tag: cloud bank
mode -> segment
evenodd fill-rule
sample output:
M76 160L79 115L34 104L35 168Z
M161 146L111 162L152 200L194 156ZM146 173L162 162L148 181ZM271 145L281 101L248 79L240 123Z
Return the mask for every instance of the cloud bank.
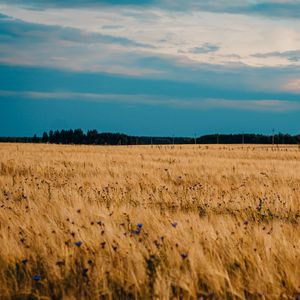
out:
M90 114L106 106L106 116L114 115L116 111L123 111L130 115L130 111L138 110L141 117L138 121L142 123L151 110L155 112L162 128L167 121L163 117L172 111L179 119L184 118L189 127L196 126L199 114L209 125L208 118L214 118L216 111L220 113L216 124L235 122L236 127L250 115L254 116L248 126L254 128L253 120L264 114L260 124L269 127L273 123L289 124L288 128L293 128L293 116L299 114L300 74L300 1L267 1L233 0L208 1L150 0L146 1L128 0L120 1L82 0L72 1L12 0L0 2L0 107L5 117L13 112L13 105L18 105L19 111L24 111L25 102L36 108L42 105L52 108L82 104ZM139 126L127 120L133 128ZM190 124L192 114L194 118L194 125ZM53 109L53 118L56 113Z

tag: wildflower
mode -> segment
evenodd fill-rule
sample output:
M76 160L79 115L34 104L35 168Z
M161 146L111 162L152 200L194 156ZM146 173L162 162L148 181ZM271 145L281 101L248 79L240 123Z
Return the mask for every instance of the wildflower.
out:
M171 222L172 227L176 228L178 223L177 222L173 222L172 224Z
M76 243L75 241L75 244L78 248L79 247L83 244L82 243L81 241L77 241Z
M186 259L188 256L188 254L186 253L182 253L180 254L182 259Z
M21 261L23 265L26 265L28 261L28 259L22 259Z
M35 275L31 278L36 282L42 281L41 280L41 276L39 275Z
M64 266L65 264L66 263L62 260L58 261L56 263L57 266Z
M142 227L143 225L140 223L137 224L137 229L133 231L134 234L139 235L141 233Z
M300 293L296 293L295 296L294 300L295 299L296 300L300 300Z
M159 249L160 248L160 244L156 239L154 242L155 246Z

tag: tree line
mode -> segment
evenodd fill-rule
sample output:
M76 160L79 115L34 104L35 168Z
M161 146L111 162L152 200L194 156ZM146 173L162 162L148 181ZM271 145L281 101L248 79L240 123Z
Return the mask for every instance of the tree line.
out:
M89 130L85 133L82 129L68 130L51 130L48 132L44 132L39 138L36 134L32 137L0 137L0 142L42 143L59 144L75 144L98 145L144 145L181 144L300 144L300 135L292 135L279 133L275 135L247 134L214 134L197 137L166 137L132 136L120 133L100 133L96 130Z

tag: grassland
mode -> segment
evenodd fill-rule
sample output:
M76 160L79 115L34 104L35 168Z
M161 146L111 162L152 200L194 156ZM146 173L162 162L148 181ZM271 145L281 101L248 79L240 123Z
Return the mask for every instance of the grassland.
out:
M144 146L124 147L0 144L0 299L300 299L300 283L300 150L294 146L279 147L238 145L234 146Z

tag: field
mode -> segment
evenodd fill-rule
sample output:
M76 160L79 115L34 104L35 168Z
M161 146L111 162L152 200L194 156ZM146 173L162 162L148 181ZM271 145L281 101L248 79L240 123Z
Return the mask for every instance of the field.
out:
M54 145L0 144L0 299L300 299L300 149L295 146L210 145L170 146L72 146Z

